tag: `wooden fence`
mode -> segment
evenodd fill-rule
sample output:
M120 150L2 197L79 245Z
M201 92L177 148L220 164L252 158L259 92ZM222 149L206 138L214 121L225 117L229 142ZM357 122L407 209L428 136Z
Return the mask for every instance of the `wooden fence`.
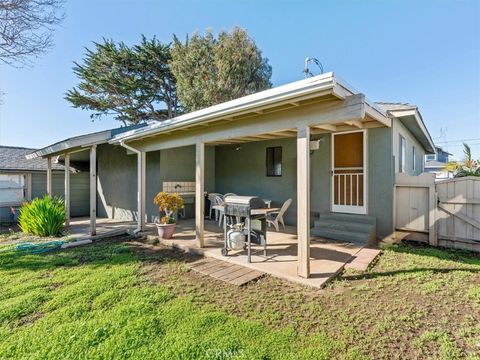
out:
M424 173L419 176L410 176L403 174L397 174L395 188L395 221L397 230L422 234L428 234L428 243L434 246L438 246L471 250L480 252L480 177L468 177L445 180L435 183L433 175Z

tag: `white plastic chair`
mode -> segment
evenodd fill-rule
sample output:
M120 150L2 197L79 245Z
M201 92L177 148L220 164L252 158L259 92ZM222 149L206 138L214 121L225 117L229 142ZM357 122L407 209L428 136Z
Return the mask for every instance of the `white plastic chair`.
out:
M213 207L214 211L215 209L216 215L216 217L218 213L218 216L219 226L221 226L223 222L224 214L224 202L223 198L219 195L216 195L214 199L215 206L214 204Z
M282 224L283 228L285 228L285 224L284 221L283 216L291 204L293 199L289 198L284 202L279 211L271 212L268 214L267 219L266 219L269 226L273 225L276 231L278 232L279 230L279 223Z
M212 212L215 211L215 220L217 220L217 213L213 207L216 205L217 205L215 201L216 196L220 196L221 197L222 195L218 193L209 193L208 196L209 201L210 199L209 215L209 219L212 219Z

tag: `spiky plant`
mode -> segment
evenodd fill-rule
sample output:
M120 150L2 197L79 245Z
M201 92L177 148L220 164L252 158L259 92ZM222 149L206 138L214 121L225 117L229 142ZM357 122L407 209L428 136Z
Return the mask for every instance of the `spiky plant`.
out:
M62 228L66 218L65 213L65 207L63 199L56 197L51 197L46 195L42 198L36 198L30 202L24 203L21 208L18 220L18 224L22 232L39 236L58 236Z
M480 160L475 161L472 156L471 149L469 145L465 143L463 143L464 148L463 152L464 154L464 158L463 162L459 162L453 161L448 162L444 169L447 171L454 173L454 177L476 176L480 176Z

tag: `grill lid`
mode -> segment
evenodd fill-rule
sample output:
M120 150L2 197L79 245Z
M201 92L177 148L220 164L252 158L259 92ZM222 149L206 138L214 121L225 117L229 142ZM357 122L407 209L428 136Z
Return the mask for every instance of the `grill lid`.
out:
M247 206L252 209L265 208L266 206L265 202L262 199L258 197L252 196L236 196L230 195L232 196L228 196L224 199L225 205L242 205Z

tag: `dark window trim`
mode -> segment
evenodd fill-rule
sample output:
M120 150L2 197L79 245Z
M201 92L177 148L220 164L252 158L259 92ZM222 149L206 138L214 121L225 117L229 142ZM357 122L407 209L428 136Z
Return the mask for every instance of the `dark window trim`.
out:
M266 176L269 177L282 177L283 171L282 167L283 163L283 155L282 146L275 146L271 147L267 147L266 150L265 154ZM268 162L269 156L268 157L269 151L273 151L272 156L273 163L271 168L275 171L275 165L278 161L280 164L280 174L270 173L269 170L269 166ZM276 151L277 150L279 150L279 159L275 157Z

